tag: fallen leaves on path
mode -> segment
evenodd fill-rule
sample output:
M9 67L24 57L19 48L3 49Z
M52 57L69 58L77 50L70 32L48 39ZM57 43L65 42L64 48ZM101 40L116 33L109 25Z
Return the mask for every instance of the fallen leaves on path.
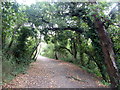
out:
M77 66L74 65L70 63L59 60L50 59L45 57L39 56L36 62L35 62L31 64L29 69L26 74L21 74L19 75L9 83L3 86L3 87L10 88L88 88L97 87L95 88L102 87L106 87L100 83L99 80L88 73Z

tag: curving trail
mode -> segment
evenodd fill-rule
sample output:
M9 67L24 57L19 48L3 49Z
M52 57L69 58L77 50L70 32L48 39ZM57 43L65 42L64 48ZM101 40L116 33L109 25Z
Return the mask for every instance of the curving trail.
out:
M15 79L8 84L3 87L12 88L90 88L95 87L93 88L101 87L105 87L104 85L100 84L99 80L92 75L83 70L77 66L74 65L70 63L59 60L50 59L42 56L38 56L37 61L31 64L29 69L26 74L22 74L18 75Z

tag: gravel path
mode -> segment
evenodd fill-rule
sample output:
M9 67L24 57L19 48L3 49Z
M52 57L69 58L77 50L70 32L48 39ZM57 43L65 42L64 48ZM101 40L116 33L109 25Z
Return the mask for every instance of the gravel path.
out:
M16 77L13 81L6 85L5 86L5 87L18 88L89 88L87 87L91 88L96 87L94 88L101 87L105 87L104 85L100 84L99 80L92 75L83 70L77 66L74 65L70 63L59 60L50 59L42 56L39 56L37 59L37 61L31 64L29 69L26 74L21 74Z

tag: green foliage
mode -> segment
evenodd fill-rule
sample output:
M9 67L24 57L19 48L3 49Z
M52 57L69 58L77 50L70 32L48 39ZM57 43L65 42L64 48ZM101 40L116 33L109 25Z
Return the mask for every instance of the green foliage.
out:
M107 86L110 86L110 83L109 83L104 80L100 81L103 82L101 83Z
M42 24L43 28L41 30L41 34L45 35L44 36L45 41L49 44L53 43L54 45L54 49L50 50L52 52L48 53L47 51L47 55L53 57L51 56L52 54L54 58L54 54L57 50L57 56L59 57L62 51L63 57L60 57L60 59L77 64L78 64L84 68L84 66L86 70L92 73L94 73L98 76L103 78L105 81L109 82L109 78L107 73L106 72L106 64L104 63L104 59L101 47L100 41L98 35L96 31L96 27L95 25L93 16L97 14L100 16L96 16L96 17L104 22L104 25L107 30L110 24L111 26L111 22L114 22L110 16L106 13L106 10L110 8L109 6L113 4L109 3L103 2L99 2L99 4L93 5L95 4L80 3L68 2L64 3L60 2L61 3L49 3L48 6L49 4L51 8L55 8L53 10L47 9L50 7L49 6L45 8L46 7L40 8L43 13L45 10L50 13L48 17L44 13L44 17L40 18L44 21L41 21L45 24ZM118 41L119 37L118 35L116 39L114 35L112 38L114 38L114 47L116 52L117 60L117 65L119 62L119 46L118 44L120 40L119 39ZM83 30L83 32L78 34L78 32L70 30L70 29L67 30L63 29L67 27L75 27L82 28ZM110 27L111 30L110 33L118 33L117 30L114 30ZM52 31L45 31L48 29L44 29L47 25L47 28L51 28ZM40 5L36 4L35 8L39 8L39 6ZM96 7L99 12L93 11L96 9ZM54 28L58 28L59 29L54 31ZM113 26L114 28L117 26ZM117 67L119 68L119 64ZM114 20L117 21L117 20L118 19ZM66 56L65 58L64 55ZM70 57L69 59L67 58Z
M26 39L30 37L30 36L34 37L34 32L32 31L33 30L28 27L22 27L19 32L19 37L18 35L16 46L14 48L13 53L15 57L19 58L20 57L24 57L25 55L25 58L27 54L24 54L30 51L26 48L28 48L27 42L30 40Z
M24 73L22 74L26 73L26 72L28 65L23 63L22 64L18 64L14 62L14 60L15 58L11 56L10 58L5 58L7 57L3 56L2 69L2 76L3 84L6 83L7 83L13 79L14 77L20 73Z
M52 58L54 58L64 60L78 65L89 72L93 73L100 77L102 77L105 81L102 82L107 85L109 85L105 82L109 82L109 77L106 69L106 65L104 61L104 57L102 52L101 45L98 35L98 32L96 32L97 28L96 28L94 20L94 16L102 21L105 28L109 33L113 43L114 49L116 56L116 61L119 71L120 69L120 44L119 46L120 41L119 30L118 15L114 15L118 13L113 10L112 9L108 16L106 12L110 7L113 3L99 2L99 4L94 4L78 2L59 2L55 3L55 2L50 3L46 2L38 2L35 4L30 5L32 6L23 6L13 2L3 2L2 5L2 12L3 12L2 16L3 20L2 19L3 27L2 35L3 47L3 51L5 55L4 58L5 58L4 63L3 61L6 73L10 74L14 68L12 67L16 67L16 72L14 72L15 76L17 72L25 71L24 70L24 68L21 68L27 65L32 62L31 57L34 56L36 50L41 40L49 45L46 46L48 47L42 48L43 50L42 55ZM7 64L9 68L10 67L7 72L6 68ZM17 64L20 68L18 70ZM98 12L95 11L96 8ZM6 59L11 59L9 60Z
M116 62L120 73L120 44L119 46L120 42L120 37L119 32L120 34L120 28L118 27L116 27L112 25L110 25L110 27L108 29L109 33L113 43L114 49L116 56L117 61L116 59Z
M50 58L55 58L54 55L54 45L52 44L50 44L45 47L44 48L42 52L43 52L42 55Z
M26 70L29 65L33 60L32 61L31 56L34 51L34 47L36 47L36 43L39 43L36 41L37 33L37 29L35 29L30 25L26 26L27 23L28 25L28 18L26 16L25 12L23 12L23 10L20 5L14 2L2 2L2 30L2 52L3 58L2 62L3 68L3 77L2 75L3 81L4 83L9 82L14 77L18 74L21 73L25 73Z

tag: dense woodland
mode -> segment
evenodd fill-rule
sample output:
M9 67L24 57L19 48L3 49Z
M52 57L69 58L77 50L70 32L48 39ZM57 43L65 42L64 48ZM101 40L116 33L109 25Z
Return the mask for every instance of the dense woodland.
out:
M119 87L120 83L120 75L119 77L120 69L120 26L119 19L120 3L93 2L55 2L38 2L30 6L20 5L15 2L2 2L2 36L3 70L3 82L7 83L7 79L11 80L12 77L24 71L30 63L35 61L39 51L38 47L42 49L40 53L45 56L53 58L67 61L75 64L86 70L91 73L93 73L97 76L101 78L103 83L112 87ZM46 43L46 47L42 48Z

